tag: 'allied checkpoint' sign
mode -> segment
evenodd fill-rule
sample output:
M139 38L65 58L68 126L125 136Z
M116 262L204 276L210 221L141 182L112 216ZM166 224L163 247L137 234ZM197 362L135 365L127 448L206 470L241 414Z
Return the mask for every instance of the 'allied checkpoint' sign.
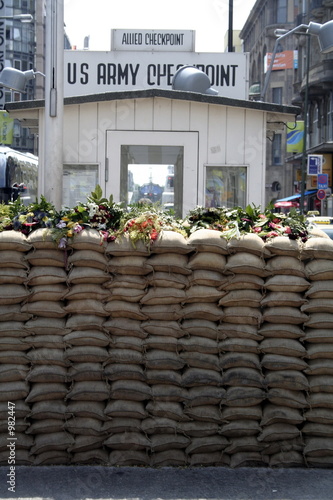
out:
M183 65L192 65L204 72L209 76L212 87L218 91L220 96L238 99L248 99L248 53L211 53L151 51L111 51L107 52L99 51L87 51L65 50L64 93L68 97L124 90L161 89L172 90L172 79L177 70Z
M155 50L160 51L194 51L195 37L195 32L192 30L140 30L134 29L130 30L118 29L112 29L112 50L118 50L153 51Z

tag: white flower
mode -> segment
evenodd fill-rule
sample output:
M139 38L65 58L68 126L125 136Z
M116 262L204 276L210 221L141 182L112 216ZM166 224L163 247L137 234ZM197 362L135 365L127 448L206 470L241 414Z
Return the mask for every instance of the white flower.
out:
M98 205L92 202L88 202L90 203L87 203L87 205L89 209L89 217L93 217L97 211L99 207L98 206Z

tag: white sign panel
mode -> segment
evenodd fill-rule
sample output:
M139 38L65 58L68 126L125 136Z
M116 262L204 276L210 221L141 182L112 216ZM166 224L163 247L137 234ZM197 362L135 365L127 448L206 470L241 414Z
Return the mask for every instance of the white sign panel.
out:
M65 51L64 92L66 97L125 90L172 89L172 80L176 70L185 65L194 66L208 75L212 86L218 91L220 96L239 99L248 99L248 61L247 54L241 53L177 53L165 52L161 53L155 52L130 52L114 51L110 52L94 51Z
M139 51L194 51L195 36L195 32L190 30L138 30L124 30L114 29L112 32L112 41L111 48L112 50Z

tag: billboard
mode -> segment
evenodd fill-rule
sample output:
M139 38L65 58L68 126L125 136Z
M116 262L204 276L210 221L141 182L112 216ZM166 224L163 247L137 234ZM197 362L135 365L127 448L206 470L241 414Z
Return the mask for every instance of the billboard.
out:
M289 50L287 51L278 52L275 57L272 70L274 70L297 69L298 63L298 54L297 50ZM272 53L267 53L264 58L264 70L266 73L271 63Z
M186 65L194 66L207 74L213 87L218 91L220 96L239 99L248 99L248 54L240 53L203 53L187 52L143 51L139 52L133 51L85 51L65 50L64 95L68 97L116 91L156 89L164 89L171 90L173 76L180 67Z

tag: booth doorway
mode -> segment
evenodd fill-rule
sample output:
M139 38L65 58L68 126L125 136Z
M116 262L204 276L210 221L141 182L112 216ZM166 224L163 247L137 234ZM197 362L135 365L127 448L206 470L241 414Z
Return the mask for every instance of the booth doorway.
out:
M107 131L107 164L105 193L108 197L112 193L115 201L122 202L125 206L145 200L157 204L166 210L171 209L180 217L197 204L198 150L198 132L160 132L132 131Z

